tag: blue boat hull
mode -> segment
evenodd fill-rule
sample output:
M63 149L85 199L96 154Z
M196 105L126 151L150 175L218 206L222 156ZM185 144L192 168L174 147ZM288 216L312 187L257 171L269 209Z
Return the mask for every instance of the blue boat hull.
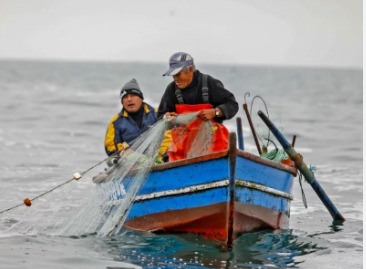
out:
M134 201L124 224L125 228L144 231L159 231L171 233L195 233L214 240L222 242L230 246L236 238L243 233L261 229L275 229L288 227L293 180L296 175L296 168L266 160L252 154L238 150L232 146L229 150L215 153L208 155L165 164L157 165L145 180Z

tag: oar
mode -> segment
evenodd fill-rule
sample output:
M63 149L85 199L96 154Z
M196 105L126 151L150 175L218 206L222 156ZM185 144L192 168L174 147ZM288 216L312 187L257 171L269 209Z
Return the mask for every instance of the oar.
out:
M281 144L284 149L291 159L294 161L295 165L304 176L306 180L312 187L320 199L326 207L332 216L333 220L338 221L344 221L345 219L337 209L316 179L313 173L307 166L303 160L301 155L297 153L290 143L286 139L283 134L279 131L269 119L262 111L258 111L258 114L262 119L277 139Z

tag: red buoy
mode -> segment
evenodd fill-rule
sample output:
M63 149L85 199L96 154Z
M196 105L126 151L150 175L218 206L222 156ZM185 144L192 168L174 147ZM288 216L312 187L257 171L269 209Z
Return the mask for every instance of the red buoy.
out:
M32 204L30 199L29 198L25 198L24 200L24 204L27 206L31 206L31 204Z

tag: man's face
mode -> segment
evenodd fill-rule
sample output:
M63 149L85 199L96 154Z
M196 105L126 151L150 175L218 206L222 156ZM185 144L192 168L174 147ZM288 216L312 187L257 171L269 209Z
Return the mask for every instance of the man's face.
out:
M128 94L123 97L122 102L123 107L128 113L132 113L136 112L141 108L143 101L140 97L134 94Z
M185 70L180 71L178 74L172 76L175 82L175 83L179 89L183 89L185 88L192 82L194 74L193 67L189 67L188 70L184 71Z

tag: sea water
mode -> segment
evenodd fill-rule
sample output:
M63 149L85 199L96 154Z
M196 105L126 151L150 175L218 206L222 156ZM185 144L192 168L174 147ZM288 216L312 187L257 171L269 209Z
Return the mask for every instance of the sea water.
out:
M242 118L245 150L257 155L256 148L243 108L245 92L251 92L247 104L256 94L264 99L271 119L282 131L289 140L296 134L295 149L302 154L306 163L316 168L314 175L347 221L342 224L333 223L330 215L309 185L303 182L308 208L304 208L298 176L295 180L289 229L251 233L242 236L236 241L232 251L223 251L215 243L194 235L168 235L128 231L124 231L112 236L100 236L94 233L77 233L71 236L59 233L70 224L75 212L89 200L96 186L92 182L93 176L104 170L105 164L99 165L77 181L73 181L33 201L32 207L21 206L0 215L0 268L265 268L361 268L363 252L363 199L362 80L362 69L288 68L256 66L198 65L198 69L221 80L228 89L233 92L240 106L237 116ZM146 102L157 107L170 78L160 76L166 68L165 64L2 61L0 65L0 212L22 203L25 197L33 198L71 179L74 172L83 172L97 164L106 157L103 142L108 120L120 110L119 91L123 84L135 77L142 88ZM224 123L232 131L236 131L235 118ZM71 225L87 225L86 219Z

